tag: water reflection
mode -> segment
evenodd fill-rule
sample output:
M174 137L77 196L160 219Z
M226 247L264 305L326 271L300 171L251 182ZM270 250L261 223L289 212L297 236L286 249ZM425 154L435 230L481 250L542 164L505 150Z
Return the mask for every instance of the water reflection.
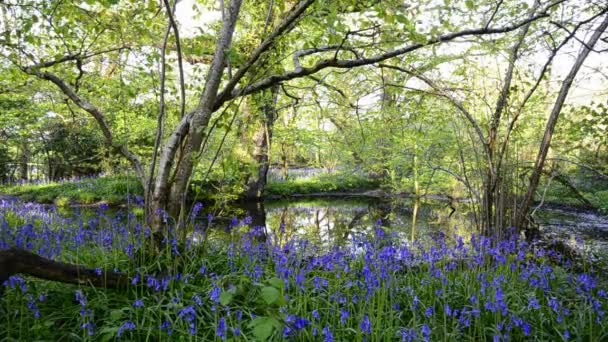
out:
M466 204L432 200L422 200L404 199L393 201L350 198L346 199L326 198L328 199L305 199L241 203L233 206L219 208L207 205L194 224L201 240L208 230L210 221L211 232L228 231L247 216L250 220L249 226L266 226L266 231L281 244L293 238L303 238L328 248L334 245L343 246L352 241L353 236L359 233L373 233L375 227L381 227L388 234L397 234L402 238L412 241L427 238L440 232L445 233L447 238L457 235L467 238L475 231L474 217ZM567 241L577 239L585 240L588 247L605 250L608 246L608 216L570 210L545 208L538 211L535 217L545 235ZM57 219L73 222L77 220L81 226L93 227L123 223L128 220L134 224L143 222L143 209L132 207L128 209L78 208L58 208L50 207L44 215L58 215ZM209 214L213 217L212 221L208 220Z
M436 201L416 201L412 200L390 201L351 199L342 200L332 199L317 199L313 200L281 201L270 201L256 205L248 204L244 205L245 210L253 219L265 224L269 232L281 240L287 240L298 237L324 245L343 245L352 239L357 233L371 233L377 227L382 227L385 232L398 234L408 239L414 240L422 236L428 236L440 232L456 234L467 236L472 232L471 218L465 207L450 217L451 208L448 203Z

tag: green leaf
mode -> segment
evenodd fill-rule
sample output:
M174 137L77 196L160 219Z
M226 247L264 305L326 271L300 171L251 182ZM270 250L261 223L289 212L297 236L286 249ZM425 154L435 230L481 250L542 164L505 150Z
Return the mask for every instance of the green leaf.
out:
M230 304L233 298L233 294L228 292L222 292L220 295L220 304L225 305L223 306Z
M467 8L467 9L472 10L474 8L474 4L473 0L465 0L465 4Z
M261 296L264 301L269 305L275 303L280 297L280 291L274 287L268 286L261 288Z
M111 320L116 321L118 321L122 319L123 315L123 311L121 310L114 310L110 312L110 316Z
M104 342L112 340L116 335L119 329L119 327L104 327L98 332L100 336L101 336L100 341Z
M253 328L253 334L256 339L260 341L264 341L268 340L271 336L274 328L280 326L280 324L275 318L269 317L265 317L261 316L263 317L258 317L253 320L249 325L249 327Z
M268 282L269 284L278 289L281 290L285 288L285 282L282 280L276 277L272 277Z

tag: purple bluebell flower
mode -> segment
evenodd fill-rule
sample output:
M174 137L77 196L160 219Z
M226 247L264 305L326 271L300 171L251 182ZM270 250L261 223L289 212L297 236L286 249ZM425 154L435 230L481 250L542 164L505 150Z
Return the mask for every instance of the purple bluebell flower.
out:
M136 327L135 323L134 323L131 321L126 321L120 326L117 332L117 335L115 335L119 338L127 331L131 331L135 329Z
M221 291L216 285L210 292L209 296L212 302L219 303Z
M423 337L424 340L428 342L430 339L431 333L431 329L428 325L424 324L421 328L421 333Z
M344 309L341 309L340 312L340 321L342 324L346 324L346 322L350 314L349 314L348 310Z
M172 335L172 326L170 322L165 320L161 323L160 328L161 331L166 331L168 335Z
M540 309L540 304L538 300L534 297L530 297L528 303L528 309L533 309L537 310Z
M88 335L91 336L93 336L94 332L94 326L92 322L86 322L81 325L81 329L86 330Z
M143 300L139 299L138 299L133 302L133 307L138 308L142 308L144 307L144 303Z
M417 339L417 334L415 330L414 329L402 328L401 330L400 328L401 341L404 342L410 342L415 341L416 337Z
M371 323L369 318L368 315L364 315L364 316L361 322L360 323L360 328L362 333L365 334L370 334L371 332Z
M226 338L226 332L227 330L225 321L224 317L221 317L218 323L216 330L216 336L220 338L221 340L225 340Z
M334 338L329 326L325 326L322 331L324 338L324 342L333 342L334 340Z

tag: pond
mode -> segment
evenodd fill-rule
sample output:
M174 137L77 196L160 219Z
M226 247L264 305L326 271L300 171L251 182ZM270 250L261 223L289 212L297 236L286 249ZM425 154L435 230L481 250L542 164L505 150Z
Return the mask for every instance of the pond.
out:
M412 240L423 238L441 232L449 236L453 235L468 236L475 231L474 216L466 204L458 203L453 207L448 201L432 200L424 200L417 203L412 199L403 199L396 201L360 198L317 198L313 199L303 199L244 203L238 206L236 212L242 215L249 214L252 218L253 224L264 225L276 233L278 228L288 237L304 237L310 240L327 244L341 244L348 240L354 233L371 231L375 226L380 225L386 230ZM608 249L608 216L589 212L547 206L535 212L535 221L546 235L576 244L575 240L584 241L587 246L594 249Z

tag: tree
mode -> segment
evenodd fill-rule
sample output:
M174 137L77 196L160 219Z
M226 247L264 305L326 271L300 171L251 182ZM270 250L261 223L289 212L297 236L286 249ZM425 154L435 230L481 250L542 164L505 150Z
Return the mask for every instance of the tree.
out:
M561 85L559 93L554 104L547 122L542 141L537 155L532 173L530 177L529 184L527 191L523 200L517 217L516 226L521 229L524 225L531 204L539 183L550 146L554 131L565 101L571 87L578 72L586 59L608 27L608 14L594 31L594 32L587 42L583 44L581 51L579 53L573 66Z

